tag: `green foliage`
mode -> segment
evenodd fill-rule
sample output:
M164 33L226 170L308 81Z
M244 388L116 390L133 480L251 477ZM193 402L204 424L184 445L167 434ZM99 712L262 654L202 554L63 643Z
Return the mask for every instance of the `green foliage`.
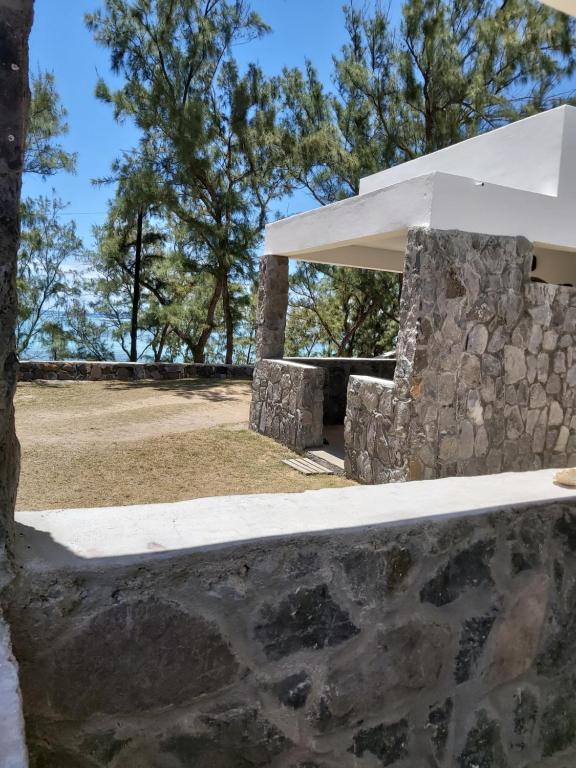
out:
M66 325L68 337L74 344L74 356L79 359L92 360L114 360L114 354L108 342L108 324L91 317L89 303L76 297L67 303L65 313Z
M396 276L389 273L357 269L347 269L324 265L314 265L302 261L291 278L290 309L287 327L287 354L309 356L325 355L370 357L381 354L391 348L398 331L400 285Z
M207 343L214 329L218 305L222 307L227 336L226 359L232 359L235 321L230 286L253 278L255 254L271 202L287 190L276 139L277 83L267 80L259 68L252 64L241 74L232 54L233 45L251 41L269 30L244 1L210 0L204 3L197 0L106 0L105 8L86 18L97 40L109 49L113 69L124 77L124 86L113 92L101 80L96 88L98 97L112 104L117 119L132 118L141 131L156 177L160 203L179 231L180 256L186 284L205 287L207 275L210 294L202 321L193 335L172 322L172 329L188 347L197 362L203 360Z
M52 189L52 197L43 196L23 200L21 206L21 241L18 256L17 280L19 303L16 337L18 355L25 353L37 338L41 340L54 358L66 358L70 353L71 336L60 323L50 318L51 312L63 309L69 298L77 289L67 272L73 259L78 257L83 249L82 243L77 236L74 222L62 223L61 218L67 207ZM24 172L38 174L45 179L61 171L75 172L76 155L66 151L56 140L68 132L67 112L60 102L53 73L39 72L31 77L31 94L24 161Z
M122 84L114 89L99 79L95 94L112 107L116 120L131 120L140 130L140 144L114 162L108 181L117 185L105 225L96 231L96 251L90 255L90 279L80 284L67 279L65 262L81 250L72 225L60 225L61 201L27 201L19 283L21 294L20 350L39 335L53 351L99 358L110 355L110 332L131 359L144 355L159 359L250 361L254 351L256 260L263 228L276 201L301 186L322 206L358 193L359 178L571 99L567 88L574 69L574 21L533 0L407 0L399 25L394 25L378 3L369 7L349 2L344 11L348 42L334 59L333 85L324 86L311 62L270 79L254 63L240 69L233 48L270 32L263 20L242 0L103 0L100 10L85 17L96 41L109 51L112 69ZM286 353L375 356L393 347L398 327L400 277L385 273L301 264L292 276ZM60 170L74 170L75 158L58 143L69 127L51 73L34 76L25 170L48 177ZM67 315L66 330L46 319L46 309L61 308Z
M22 221L21 242L18 257L17 279L19 302L19 312L16 331L17 352L20 356L43 329L43 322L50 310L62 308L73 289L66 276L66 263L82 253L82 243L76 234L74 222L61 223L60 216L66 207L59 198L42 197L35 199L25 199L22 204Z
M488 0L410 0L403 5L401 27L393 28L386 13L378 7L371 13L349 4L344 9L349 41L334 60L334 89L327 93L310 61L304 70L284 70L284 144L291 173L322 205L357 193L361 177L446 146L569 100L568 81L574 70L574 20L534 0L507 0L503 3Z
M115 339L134 363L138 358L138 331L150 330L143 325L141 311L146 309L145 316L155 330L158 325L158 319L151 310L151 294L149 288L142 287L154 281L154 265L164 257L163 246L166 238L162 222L157 218L162 209L159 204L160 194L144 148L137 152L128 153L114 163L112 180L117 183L115 196L109 207L108 218L103 226L95 228L96 250L91 256L91 265L99 276L90 282L90 290L98 297L93 307L110 321Z
M76 167L76 154L69 153L55 140L68 133L67 112L61 103L55 85L54 75L49 72L40 72L32 75L30 84L31 94L24 161L24 173L37 173L44 178L51 176L60 171L74 172Z
M42 325L39 335L42 341L43 346L48 352L49 359L54 360L65 360L70 358L73 353L70 344L73 340L73 336L70 332L63 328L61 322L56 321L46 320Z
M333 90L325 90L312 64L308 61L304 70L285 70L282 77L284 98L282 144L290 176L322 205L359 193L359 178L570 100L565 92L574 69L574 20L534 0L410 0L403 5L401 25L395 29L379 5L372 13L349 3L344 10L349 41L334 60ZM293 282L294 305L288 327L291 350L321 348L331 353L371 355L387 349L394 336L391 316L397 316L399 279L342 268L314 270L306 266L299 269ZM307 322L305 332L294 330L296 320ZM384 321L379 331L376 322Z

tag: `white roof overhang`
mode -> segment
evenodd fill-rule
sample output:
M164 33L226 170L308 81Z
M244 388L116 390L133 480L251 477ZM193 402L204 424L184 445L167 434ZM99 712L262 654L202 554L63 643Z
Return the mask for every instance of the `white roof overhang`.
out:
M534 243L539 258L536 274L552 282L576 282L576 108L560 107L388 170L362 180L358 196L275 222L266 228L265 252L310 261L393 271L402 271L407 230L413 227L452 229L496 235L524 236Z

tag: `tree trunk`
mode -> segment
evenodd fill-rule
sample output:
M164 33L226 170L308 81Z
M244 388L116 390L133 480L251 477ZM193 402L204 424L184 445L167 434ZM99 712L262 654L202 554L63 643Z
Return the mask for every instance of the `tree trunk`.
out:
M203 363L205 355L205 348L215 325L215 314L219 299L222 294L223 286L222 278L216 278L214 289L209 304L204 327L197 341L191 349L194 363Z
M159 343L154 355L155 362L161 362L163 353L170 324L166 323L162 328Z
M136 362L138 358L137 344L138 322L138 318L140 299L140 279L142 251L142 234L144 213L139 209L137 220L137 229L135 249L134 277L133 286L133 294L131 318L130 341L130 362Z
M0 211L0 330L0 589L10 577L9 557L11 553L14 533L14 511L20 464L19 445L15 433L13 399L16 384L18 363L15 348L15 331L17 316L16 272L20 232L20 200L27 117L30 96L28 85L28 41L33 15L33 0L0 0Z
M223 300L223 308L225 320L226 332L226 347L225 364L232 364L233 360L234 342L234 327L229 289L228 274L223 279L223 292L222 296Z

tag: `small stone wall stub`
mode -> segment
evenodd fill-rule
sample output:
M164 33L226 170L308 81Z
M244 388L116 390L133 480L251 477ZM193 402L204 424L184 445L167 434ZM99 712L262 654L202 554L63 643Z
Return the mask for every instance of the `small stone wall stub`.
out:
M323 419L325 425L343 425L346 412L348 383L350 375L360 375L377 377L387 379L393 379L396 361L390 358L362 358L313 357L309 358L285 358L297 362L325 369Z
M323 445L323 399L324 369L282 360L261 360L255 365L250 413L250 429L272 438L298 451Z
M18 381L51 380L70 380L89 381L112 380L126 381L147 379L156 380L175 380L187 378L252 379L253 365L227 364L170 363L154 362L132 363L120 361L30 361L20 361Z
M357 380L349 385L347 424L347 459L351 475L365 482L384 482L401 479L422 479L456 475L470 475L565 466L576 463L576 421L573 417L576 380L576 288L530 283L529 275L533 249L525 239L422 229L409 232L402 300L397 363L393 390L382 411L373 383Z
M287 256L263 255L260 261L260 276L258 294L257 323L256 334L256 360L272 358L282 358L284 353L285 331L288 305L289 283L289 268Z
M568 502L496 509L486 513L299 536L128 562L79 562L76 566L21 569L12 593L11 616L15 648L20 660L32 768L182 768L258 766L276 768L436 767L441 768L566 768L576 762L576 696L574 620L576 613L576 506Z

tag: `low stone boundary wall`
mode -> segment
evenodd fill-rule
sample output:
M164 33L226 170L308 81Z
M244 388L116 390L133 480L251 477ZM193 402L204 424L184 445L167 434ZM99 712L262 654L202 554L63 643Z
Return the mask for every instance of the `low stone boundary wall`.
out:
M19 368L19 381L46 380L120 380L124 381L148 379L163 380L173 380L185 378L193 378L252 379L254 365L156 363L152 362L142 363L88 361L20 361Z
M32 765L65 768L241 768L350 768L384 766L396 768L558 768L576 765L576 588L576 493L553 485L551 470L541 472L273 495L229 497L147 507L43 512L19 514L17 578L11 593L10 617L15 651L19 660Z
M255 367L253 381L253 391L250 412L250 429L279 441L298 451L323 445L323 388L325 371L321 368L284 360L260 360Z
M347 405L347 392L349 377L353 375L361 375L387 379L393 379L397 360L388 358L351 358L324 357L320 358L284 358L293 361L325 369L323 419L325 425L343 424Z

